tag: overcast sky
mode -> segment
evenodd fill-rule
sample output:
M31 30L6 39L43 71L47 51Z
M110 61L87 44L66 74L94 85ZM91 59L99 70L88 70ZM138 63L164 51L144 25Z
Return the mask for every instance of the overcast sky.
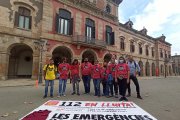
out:
M166 37L166 41L172 44L172 49L171 47L172 53L171 51L172 55L175 55L176 52L179 56L180 54L180 0L123 0L119 7L119 21L122 23L124 23L130 19L134 22L133 28L140 30L144 27L148 30L148 33L147 34L153 37L158 37L162 35L163 33Z

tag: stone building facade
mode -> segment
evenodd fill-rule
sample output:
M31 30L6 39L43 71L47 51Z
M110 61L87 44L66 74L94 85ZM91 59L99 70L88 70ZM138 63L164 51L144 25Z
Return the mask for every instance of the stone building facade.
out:
M92 63L97 58L102 64L104 60L108 61L113 53L118 57L122 55L130 55L134 56L135 60L139 62L141 69L141 76L147 76L164 75L166 68L166 73L169 75L173 75L172 68L172 64L169 60L171 53L171 44L165 41L165 36L163 35L157 38L149 36L148 37L146 27L139 31L133 28L133 22L129 20L124 24L118 22L118 8L123 0L5 0L0 2L0 68L0 79L23 78L28 78L37 79L39 71L39 66L44 65L49 58L53 58L56 64L61 61L61 57L67 57L69 64L75 57L81 61L87 56Z
M172 56L172 63L173 61L172 65L173 73L175 73L175 75L180 75L180 55L176 55Z

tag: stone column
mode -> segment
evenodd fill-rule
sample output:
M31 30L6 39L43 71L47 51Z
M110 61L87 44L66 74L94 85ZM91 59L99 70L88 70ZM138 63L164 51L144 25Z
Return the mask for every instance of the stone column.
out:
M39 54L35 53L33 55L33 62L32 71L32 75L31 79L36 80L34 79L38 79L39 65Z
M9 54L8 54L6 50L6 52L2 51L0 51L0 80L6 80L8 77L8 70L9 58Z

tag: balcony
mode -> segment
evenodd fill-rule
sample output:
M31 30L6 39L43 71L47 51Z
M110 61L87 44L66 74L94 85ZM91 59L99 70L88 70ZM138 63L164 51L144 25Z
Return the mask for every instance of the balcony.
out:
M78 45L90 47L95 48L101 49L105 49L106 47L106 42L102 40L100 40L93 38L80 35L75 35L77 36L74 36L72 40L73 40L73 43Z

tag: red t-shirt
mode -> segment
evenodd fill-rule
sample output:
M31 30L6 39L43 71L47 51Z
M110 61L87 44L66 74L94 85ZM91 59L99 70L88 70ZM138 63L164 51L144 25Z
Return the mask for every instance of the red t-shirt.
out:
M97 65L93 65L92 68L92 78L95 79L101 78L101 67L98 63Z
M88 62L86 64L85 62L81 64L81 67L82 75L91 75L92 64Z
M103 80L107 80L108 78L109 71L108 68L104 68L104 66L101 70L101 77Z
M116 65L117 64L110 63L108 67L109 72L111 73L114 78L115 78Z
M78 75L79 75L79 64L77 65L71 65L71 76Z
M118 64L116 67L116 77L120 77L120 76L127 79L128 78L128 74L129 68L128 64L124 63L122 64Z
M68 79L68 74L70 69L70 65L67 63L61 63L60 65L59 63L58 69L60 74L60 78L63 79Z

